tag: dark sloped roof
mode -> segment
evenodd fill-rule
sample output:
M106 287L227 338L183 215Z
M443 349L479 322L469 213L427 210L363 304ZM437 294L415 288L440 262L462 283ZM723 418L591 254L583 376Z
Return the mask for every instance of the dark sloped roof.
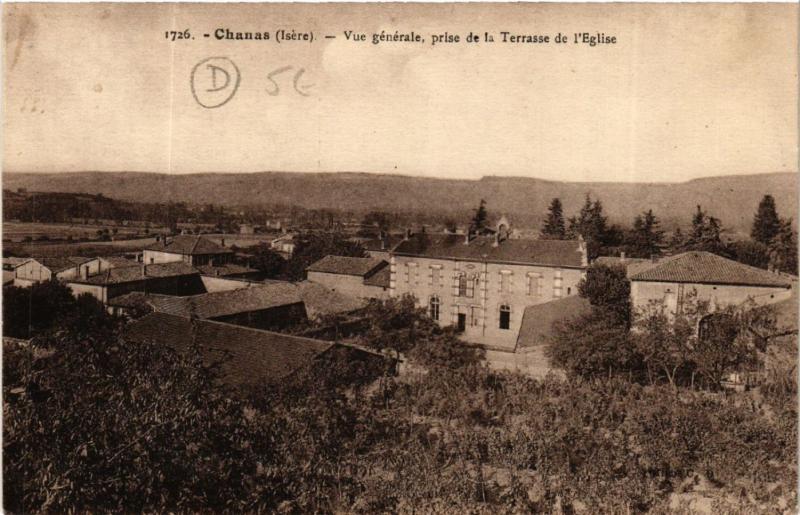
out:
M465 244L465 237L458 235L438 235L418 234L400 243L394 250L396 254L439 258L511 263L563 267L582 267L583 256L579 248L580 243L576 240L551 240L507 239L494 246L494 236L478 236L473 238L469 244Z
M71 268L74 268L82 264L92 260L92 258L76 257L41 257L37 258L32 258L54 273L58 273Z
M676 255L662 260L655 265L633 275L629 278L633 281L681 282L688 283L739 285L754 286L791 287L791 281L784 276L718 256L709 252L697 251L692 251Z
M307 267L307 271L359 276L363 277L368 275L380 267L387 266L388 262L374 258L367 258L351 257L328 255Z
M591 308L589 301L577 295L574 295L540 304L529 306L525 308L517 343L518 347L529 347L547 344L551 337L554 322L564 319L579 316L589 312Z
M183 297L158 295L148 298L147 302L157 312L186 317L195 317L201 319L214 318L236 314L263 310L276 307L301 303L302 299L295 285L289 282L258 285L254 284L248 287L235 290L222 291Z
M389 288L390 282L391 271L389 266L384 266L364 279L364 284L371 286L377 286L385 288Z
M197 255L233 253L230 249L224 247L202 236L186 235L178 235L173 237L165 237L145 248L145 249L185 255Z
M383 251L387 252L391 250L403 240L403 236L394 235L390 235L382 239L378 238L369 239L360 243L366 251Z
M303 281L296 284L300 295L305 305L307 316L312 319L322 315L339 314L353 312L366 306L366 300L347 295L330 289L320 284L309 281Z
M192 266L182 262L172 262L168 263L112 268L84 279L84 278L71 279L70 282L86 284L102 285L117 284L140 281L149 278L160 278L199 274L197 270Z
M218 367L222 381L231 386L253 386L274 383L309 365L319 356L334 346L332 342L305 338L210 321L196 320L160 313L152 313L128 325L124 337L133 342L151 342L168 346L179 352L188 352L196 344L204 363L209 366Z
M223 265L200 265L195 267L204 275L217 276L223 277L230 275L236 275L254 273L259 271L248 267L235 264L225 264Z

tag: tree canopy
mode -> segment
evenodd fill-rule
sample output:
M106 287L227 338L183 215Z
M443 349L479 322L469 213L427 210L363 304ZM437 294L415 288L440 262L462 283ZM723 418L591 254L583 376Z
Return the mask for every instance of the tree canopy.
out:
M562 204L560 198L553 198L548 208L548 213L540 233L540 239L546 239L561 240L566 239L567 234Z

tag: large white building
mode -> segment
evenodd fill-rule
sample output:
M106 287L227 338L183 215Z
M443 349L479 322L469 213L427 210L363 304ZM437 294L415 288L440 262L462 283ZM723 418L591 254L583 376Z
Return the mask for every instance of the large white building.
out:
M578 294L578 282L583 278L588 265L586 247L581 240L550 240L510 239L506 227L500 226L494 235L417 234L409 237L393 249L390 260L390 292L392 296L410 294L416 297L420 305L426 307L431 317L443 326L454 325L460 330L464 340L500 350L515 350L526 307Z

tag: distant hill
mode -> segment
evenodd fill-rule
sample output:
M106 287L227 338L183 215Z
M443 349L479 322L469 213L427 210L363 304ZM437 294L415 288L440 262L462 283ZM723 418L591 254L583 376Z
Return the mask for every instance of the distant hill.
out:
M164 174L120 172L84 172L78 173L21 174L9 173L3 174L3 188L100 194L116 199L144 202L180 201L242 206L264 204L296 205L311 209L336 208L357 212L377 209L462 215L476 206L481 198L486 199L490 212L509 214L516 225L538 226L552 197L560 197L568 216L579 210L586 192L602 201L611 221L628 225L636 214L652 208L668 227L676 223L687 226L697 203L721 220L726 228L748 233L757 204L764 194L773 194L782 216L793 217L798 209L798 181L795 173L778 173L704 178L681 183L581 183L548 181L530 178L486 177L479 180L457 180L357 173L287 173L281 172L172 175Z

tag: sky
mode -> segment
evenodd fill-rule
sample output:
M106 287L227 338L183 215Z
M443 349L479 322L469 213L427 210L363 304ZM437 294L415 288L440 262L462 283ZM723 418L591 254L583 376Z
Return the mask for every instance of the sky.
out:
M705 176L797 171L798 153L797 59L798 33L796 4L532 4L388 5L4 4L3 170L9 172L136 171L179 173L281 171L316 172L353 171L471 179L489 175L534 177L553 180L678 182ZM229 93L228 87L214 98L210 63L227 69L231 61L239 71L239 86L224 105L207 109L196 100L212 104ZM570 36L568 44L501 43L501 33ZM218 29L271 33L268 41L218 41L212 35ZM420 33L426 43L371 43L372 33ZM591 46L571 42L575 32L601 33L616 37L617 43ZM313 42L275 40L278 29L315 34ZM459 34L461 42L431 46L431 34ZM188 29L195 40L167 41L164 31ZM468 33L493 33L496 42L465 43ZM346 30L367 34L367 42L346 41ZM229 61L204 61L224 56Z

